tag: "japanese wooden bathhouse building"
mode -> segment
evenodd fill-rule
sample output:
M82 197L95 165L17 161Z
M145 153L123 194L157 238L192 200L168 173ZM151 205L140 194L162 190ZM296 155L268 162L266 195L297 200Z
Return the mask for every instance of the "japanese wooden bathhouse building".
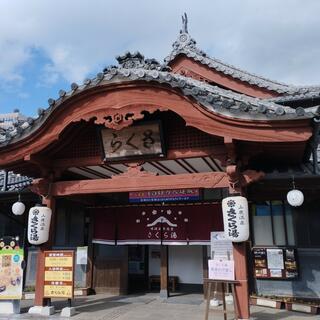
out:
M248 318L247 293L309 297L319 297L320 249L320 220L318 216L319 183L317 153L318 137L318 106L320 99L320 87L292 86L269 80L246 72L208 56L197 47L184 24L171 52L162 64L153 59L147 59L138 52L117 57L118 65L105 68L102 72L80 85L73 83L69 91L60 90L58 99L49 99L49 107L38 111L38 118L28 120L25 124L9 134L0 146L0 168L34 178L31 191L42 196L43 202L53 209L50 241L39 249L38 266L43 264L42 250L48 248L74 248L87 245L89 249L88 264L77 266L76 279L78 287L89 288L97 292L111 292L117 294L158 288L162 296L167 296L171 290L202 290L203 277L207 277L207 261L210 255L210 231L223 231L221 201L227 195L242 194L248 198L250 205L251 238L249 242L233 245L237 279L242 280L236 289L242 318ZM301 207L293 208L286 203L286 193L293 188L293 178L296 188L303 191L306 200ZM284 253L285 265L276 267L274 259L266 264L266 248L290 248ZM35 305L43 304L43 275L37 272Z

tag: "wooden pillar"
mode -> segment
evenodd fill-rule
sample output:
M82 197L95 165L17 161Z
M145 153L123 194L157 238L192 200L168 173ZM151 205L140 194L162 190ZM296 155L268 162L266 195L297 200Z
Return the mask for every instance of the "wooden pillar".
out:
M44 266L45 260L44 255L44 251L49 249L52 247L54 239L55 216L55 200L53 197L43 198L43 204L52 209L52 214L51 218L49 238L48 242L40 246L37 258L37 267L35 287L35 295L34 306L44 306L48 304L49 299L44 299Z
M161 245L160 256L160 261L161 259L160 266L160 297L166 299L169 297L169 288L168 263L168 246L164 245Z
M248 283L247 264L248 266L246 252L247 252L246 247L246 241L241 243L233 243L233 252L235 264L235 273L236 279L241 283L235 286L236 300L237 307L238 313L238 319L250 319L249 292Z

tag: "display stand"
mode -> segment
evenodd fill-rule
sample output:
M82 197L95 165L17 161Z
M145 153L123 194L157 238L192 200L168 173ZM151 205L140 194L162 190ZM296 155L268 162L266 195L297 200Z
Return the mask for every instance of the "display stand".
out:
M235 293L235 285L240 283L238 282L240 281L232 280L226 280L204 279L204 283L205 283L207 287L207 291L206 298L207 299L206 303L205 320L209 320L209 314L210 312L215 313L223 313L224 317L224 320L227 320L227 315L231 313L235 314L234 315L234 320L238 320L238 316L236 300ZM223 310L218 310L210 309L210 301L215 288L216 288L218 284L222 284L222 292ZM234 312L227 310L225 296L228 285L229 287L230 285L233 298L234 308Z

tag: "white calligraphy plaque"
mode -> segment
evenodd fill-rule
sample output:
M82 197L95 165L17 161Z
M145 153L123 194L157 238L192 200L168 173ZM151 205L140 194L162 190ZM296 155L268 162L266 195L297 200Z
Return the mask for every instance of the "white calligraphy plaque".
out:
M101 130L102 142L106 160L124 158L136 156L154 155L163 156L164 154L161 137L161 133L160 122L152 122L121 129L123 130L103 129Z
M234 264L234 260L208 260L209 278L209 279L220 280L235 280Z

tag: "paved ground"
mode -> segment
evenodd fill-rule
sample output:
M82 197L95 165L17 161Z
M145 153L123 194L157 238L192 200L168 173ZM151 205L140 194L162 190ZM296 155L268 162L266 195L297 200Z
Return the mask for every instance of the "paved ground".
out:
M152 294L119 297L115 297L101 294L93 296L76 298L75 303L77 314L71 319L78 320L204 320L204 315L205 305L203 301L202 295L193 294L176 296L164 301L159 299L157 294ZM275 310L270 308L252 307L251 311L253 320L300 320L309 319L320 320L320 315L316 316L311 316L300 313L288 312L285 310ZM26 313L28 309L32 304L32 300L22 302L22 314L8 316L0 315L0 319L43 319L54 319L52 320L62 319L57 311L55 315L50 317L32 316ZM65 305L65 301L54 301L53 304L58 312ZM210 319L218 320L223 319L221 315L217 315L211 314ZM234 319L231 315L227 319Z

